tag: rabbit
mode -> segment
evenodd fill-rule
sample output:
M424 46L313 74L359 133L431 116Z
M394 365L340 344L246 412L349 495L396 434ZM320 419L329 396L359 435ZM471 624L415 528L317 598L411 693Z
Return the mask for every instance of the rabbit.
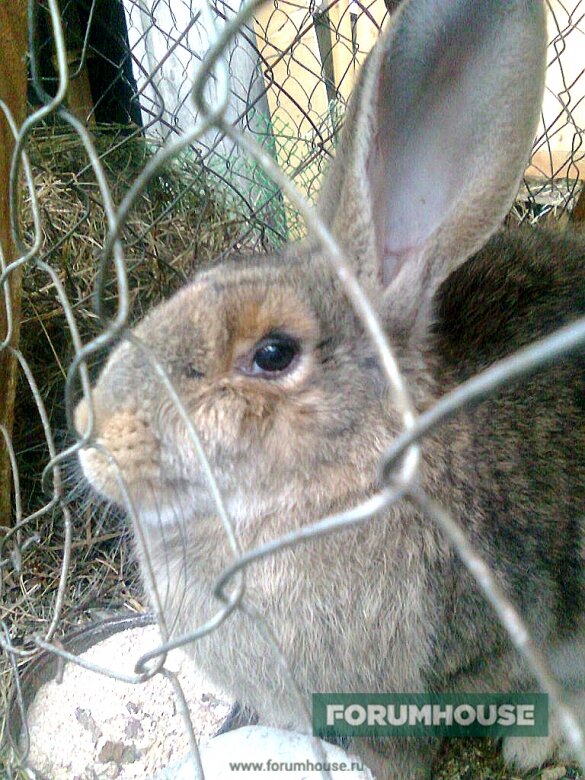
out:
M123 507L122 475L138 516L143 542L136 546L144 573L151 565L166 622L175 638L187 634L216 614L220 604L212 592L219 574L234 558L184 421L137 342L143 342L164 367L202 441L243 551L366 500L379 488L379 460L402 429L402 420L374 345L317 239L311 237L276 254L234 258L199 273L191 282L148 314L110 355L92 391L93 439L78 452L83 472L96 493ZM418 413L428 409L445 393L494 362L585 313L585 246L578 238L556 232L501 228L516 193L535 136L544 87L546 18L542 0L404 0L368 57L357 80L337 153L321 191L317 212L343 249L386 330ZM436 525L406 499L360 525L276 553L248 567L244 603L264 615L307 703L312 692L531 691L537 686L478 587ZM417 483L455 516L522 614L554 670L577 693L584 682L582 629L585 486L583 352L506 388L439 427L424 440ZM277 654L255 622L238 609L214 631L187 646L194 661L213 681L273 727L300 728L299 704ZM381 780L419 780L430 777L437 741L406 738L356 742L355 749ZM554 725L548 738L508 738L503 756L522 771L539 765L564 746ZM77 431L85 433L89 419L88 400L81 400L75 414Z

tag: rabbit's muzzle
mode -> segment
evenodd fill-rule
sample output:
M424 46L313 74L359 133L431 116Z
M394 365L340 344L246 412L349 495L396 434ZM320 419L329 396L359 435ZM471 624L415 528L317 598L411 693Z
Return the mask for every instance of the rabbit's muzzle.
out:
M136 407L127 406L108 415L94 393L92 401L93 414L90 413L88 401L82 398L75 411L75 425L81 435L86 433L91 416L93 419L93 429L90 444L80 450L79 457L85 475L93 487L100 493L115 502L121 504L125 503L126 491L135 494L139 488L155 484L160 485L162 481L160 448L160 442L154 434L152 427Z

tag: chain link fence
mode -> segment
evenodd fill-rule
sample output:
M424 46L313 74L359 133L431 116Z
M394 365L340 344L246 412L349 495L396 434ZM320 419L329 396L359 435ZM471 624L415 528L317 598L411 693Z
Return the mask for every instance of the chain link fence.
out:
M97 507L80 485L71 421L73 398L88 390L109 346L152 306L178 288L196 271L230 255L276 250L308 232L329 249L337 269L344 267L323 227L305 204L315 203L323 173L332 156L357 71L397 2L336 0L330 4L285 0L247 5L213 0L207 5L188 0L77 0L29 0L29 119L17 133L22 163L13 168L12 201L18 261L1 267L4 290L23 273L19 347L0 344L18 363L18 388L13 427L0 430L11 467L11 516L4 519L0 542L0 641L2 648L3 759L8 776L16 776L20 751L10 744L9 697L18 696L20 675L43 646L62 654L58 637L117 608L143 609L135 564L114 511ZM541 125L521 191L507 222L512 225L528 222L581 230L585 219L583 194L585 107L585 1L550 2L547 85ZM468 382L406 428L387 459L387 470L442 420L583 341L585 326L578 322L571 330ZM513 636L520 621L451 518L425 496L414 497L455 542L464 559L482 573L486 591ZM386 489L367 504L314 529L316 535L367 517L396 498ZM522 647L554 701L560 695L534 647ZM371 323L371 310L354 279L348 291L361 317ZM279 546L247 554L235 562L229 576ZM191 98L196 73L198 96L213 116L209 123ZM387 367L395 362L384 339L372 332ZM227 137L215 113L236 130ZM213 66L207 58L211 48L220 52ZM405 401L402 412L407 421L411 407ZM402 392L401 378L392 383Z

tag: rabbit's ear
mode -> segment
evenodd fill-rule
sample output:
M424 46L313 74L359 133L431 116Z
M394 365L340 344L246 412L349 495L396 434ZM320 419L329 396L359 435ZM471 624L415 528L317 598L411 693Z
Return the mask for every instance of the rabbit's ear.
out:
M385 286L387 297L406 328L428 318L431 299L445 277L485 243L511 206L535 136L543 92L546 42L546 18L542 0L405 0L366 62L355 89L338 154L322 192L319 211L348 253L355 259L360 275L375 275Z

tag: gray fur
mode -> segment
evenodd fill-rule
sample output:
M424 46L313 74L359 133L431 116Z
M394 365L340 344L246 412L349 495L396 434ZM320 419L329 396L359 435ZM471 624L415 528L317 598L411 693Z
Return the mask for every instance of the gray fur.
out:
M337 161L324 185L320 213L345 248L384 323L419 412L454 386L512 351L585 313L584 246L576 237L536 231L495 232L512 201L536 129L544 66L544 9L538 0L408 0L369 58L355 91ZM378 460L400 430L400 421L374 349L326 258L309 242L273 256L222 265L205 273L145 318L134 331L165 366L205 445L244 550L363 500L375 490ZM363 526L276 554L247 570L246 601L265 615L302 691L518 690L535 688L493 612L431 521L405 502ZM585 497L583 354L502 391L472 412L463 412L424 441L420 480L425 489L458 517L527 620L539 644L576 691L582 686L583 528ZM125 343L114 351L94 388L95 440L114 455L137 507L165 616L175 636L190 633L219 607L211 594L216 577L233 560L184 425L140 349ZM255 624L236 611L218 630L189 647L196 664L273 726L298 726L300 716L288 682ZM390 739L386 745L358 746L382 779L428 778L435 745ZM295 368L272 380L247 374L242 368L258 341L275 330L293 335L303 347ZM79 453L87 479L107 498L122 503L114 467L96 449ZM560 745L555 733L547 742L510 741L504 755L524 768L540 764ZM472 148L454 149L448 138L461 122L459 138ZM430 144L438 161L422 184ZM87 404L77 408L77 428L86 426Z

